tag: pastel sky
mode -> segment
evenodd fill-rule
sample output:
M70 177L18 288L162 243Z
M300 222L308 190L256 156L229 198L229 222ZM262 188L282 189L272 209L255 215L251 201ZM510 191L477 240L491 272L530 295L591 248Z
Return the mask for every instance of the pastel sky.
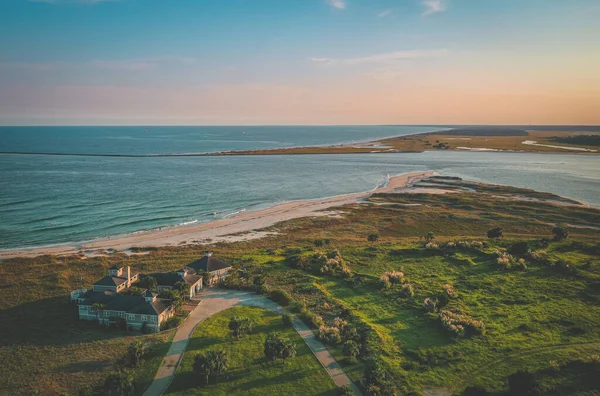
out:
M376 124L600 124L600 0L0 0L0 125L101 125Z

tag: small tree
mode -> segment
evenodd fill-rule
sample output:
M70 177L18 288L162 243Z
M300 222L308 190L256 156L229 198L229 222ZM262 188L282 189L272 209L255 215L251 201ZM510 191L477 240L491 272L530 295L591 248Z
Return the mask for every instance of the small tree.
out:
M210 350L205 353L200 353L196 355L193 367L194 372L203 378L205 385L209 383L211 377L215 375L217 382L220 375L228 369L229 365L229 358L227 354L224 350Z
M212 375L214 370L210 362L206 353L198 353L195 358L193 365L193 371L199 376L203 379L205 384L209 384L209 380Z
M232 330L234 336L237 340L244 335L249 333L252 329L252 322L247 318L242 318L235 316L230 319L229 325L229 329Z
M107 308L106 304L102 303L94 303L91 307L92 311L95 312L97 317L98 321L100 321L100 317L102 317L106 308Z
M125 371L110 374L106 379L103 387L106 395L109 396L129 396L134 395L135 390L134 385L133 377L130 373Z
M130 362L132 366L137 367L142 359L145 352L145 348L144 344L140 341L134 341L129 345L128 350L128 357Z
M358 344L354 341L352 340L347 340L343 345L343 352L349 359L352 362L356 361L357 358L360 353L360 348Z
M157 281L155 277L151 276L144 276L144 277L140 279L140 287L142 287L151 290L155 290L157 286Z
M324 244L327 246L329 246L331 241L329 238L325 238L327 239L324 239Z
M428 243L434 240L435 238L435 234L431 231L429 231L424 237L425 241Z
M379 234L377 233L372 233L368 235L367 240L370 242L374 242L378 241L379 237Z
M279 357L282 359L282 365L286 365L285 364L286 359L292 358L296 356L296 346L291 340L287 339L283 339L283 342L281 346L280 355Z
M323 245L324 244L322 239L318 239L314 240L314 243L315 247L322 247Z
M214 350L209 352L208 354L216 375L217 382L220 375L226 371L229 367L229 358L225 350Z
M279 335L275 334L269 334L265 342L264 347L265 357L270 360L274 363L277 359L281 359L283 364L285 364L285 359L296 357L296 352L295 345L292 341L283 338Z
M176 291L180 294L182 298L184 298L189 295L188 294L190 290L190 286L189 286L186 282L182 281L175 283L174 288L175 292Z
M527 242L523 241L524 242L517 242L513 244L509 247L508 252L512 255L522 255L526 254L529 250L529 246Z
M557 225L552 231L554 238L552 238L556 241L560 241L568 238L569 234L569 231L567 227L563 225Z
M281 342L281 337L276 334L269 334L265 340L264 349L265 357L270 360L274 363L278 357L279 353L279 346Z
M498 227L496 228L494 228L487 231L487 237L491 239L501 239L503 236L503 232L502 228Z

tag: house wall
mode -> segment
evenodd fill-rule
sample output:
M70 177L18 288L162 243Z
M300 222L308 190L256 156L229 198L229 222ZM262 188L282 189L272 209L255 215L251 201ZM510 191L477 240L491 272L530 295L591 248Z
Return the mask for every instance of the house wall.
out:
M147 328L154 332L158 332L160 324L159 317L158 315L149 315L135 314L127 313L126 317L127 321L127 326L128 326L136 330L141 330L143 323L146 323Z
M79 305L78 308L79 319L84 320L90 320L94 321L97 320L97 316L95 312L91 309L91 306L83 305Z
M217 283L228 275L230 268L226 268L219 270L215 271L211 271L209 274L208 285L213 285Z

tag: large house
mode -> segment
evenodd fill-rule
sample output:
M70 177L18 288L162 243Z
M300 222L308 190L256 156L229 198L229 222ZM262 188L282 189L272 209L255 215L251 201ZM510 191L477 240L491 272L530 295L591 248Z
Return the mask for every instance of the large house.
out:
M118 326L122 324L131 330L140 330L148 332L159 332L161 323L173 315L174 311L169 300L157 298L157 294L145 289L142 295L129 295L121 293L139 280L139 274L131 275L129 267L121 268L115 267L109 268L109 275L101 279L92 285L92 290L82 289L76 290L71 293L71 299L77 303L80 320L98 321L98 323L107 325L114 324Z
M109 268L107 276L99 280L92 285L92 290L81 289L71 292L71 299L78 305L79 319L97 321L101 324L110 325L124 326L128 329L150 332L159 332L161 323L175 314L170 300L158 298L158 295L151 290L140 288L142 295L135 295L126 292L132 287L138 287L146 282L139 282L150 276L156 280L156 291L160 293L182 284L186 285L186 298L193 298L203 287L205 278L208 286L214 285L228 274L232 266L213 257L209 251L204 257L175 272L147 274L146 275L132 274L129 266L120 268L116 266Z

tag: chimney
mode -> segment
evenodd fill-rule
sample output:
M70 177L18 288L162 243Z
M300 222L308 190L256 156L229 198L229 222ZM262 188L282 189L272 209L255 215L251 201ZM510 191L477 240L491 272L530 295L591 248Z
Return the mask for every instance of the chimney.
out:
M131 284L130 279L130 266L127 266L126 269L126 274L128 288Z

